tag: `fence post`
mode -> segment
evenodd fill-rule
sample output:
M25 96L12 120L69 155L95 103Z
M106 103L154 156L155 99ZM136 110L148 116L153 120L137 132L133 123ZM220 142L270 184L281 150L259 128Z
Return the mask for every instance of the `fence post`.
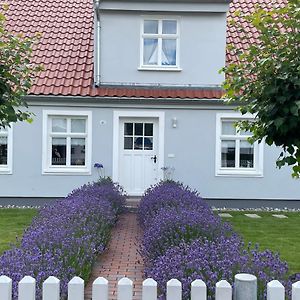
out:
M300 281L297 282L292 284L292 300L300 300Z
M191 300L206 300L207 298L207 288L205 283L201 280L197 279L198 280L194 280L191 284Z
M1 276L0 277L0 291L1 299L6 300L11 300L12 298L12 279L4 275L3 275Z
M84 280L79 277L74 277L68 284L68 300L84 300Z
M222 280L216 283L216 295L215 300L232 300L232 288L230 284L225 280Z
M267 284L267 300L284 300L285 298L285 291L284 287L279 281L275 280L273 280Z
M172 279L167 282L167 300L182 300L182 285L180 281L176 279Z
M43 286L43 300L59 300L60 298L60 280L53 276L50 276L44 281Z
M151 278L149 278L143 281L142 292L142 300L157 300L157 282Z
M249 274L239 274L235 275L234 296L234 300L257 300L257 280L256 276Z
M92 290L92 299L95 300L108 300L108 280L103 277L98 277L98 278L94 280Z
M35 300L35 298L36 280L30 276L26 276L18 283L19 295L18 300Z
M133 282L128 278L124 277L118 281L118 288L117 299L120 300L132 300L133 294Z

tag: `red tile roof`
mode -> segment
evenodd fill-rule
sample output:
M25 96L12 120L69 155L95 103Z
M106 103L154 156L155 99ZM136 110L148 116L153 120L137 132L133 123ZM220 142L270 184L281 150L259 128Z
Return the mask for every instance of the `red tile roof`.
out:
M44 65L45 70L39 74L30 92L31 95L89 96L94 97L154 98L207 99L222 98L222 89L188 88L130 87L93 87L93 38L92 34L93 26L93 9L92 0L5 0L9 5L9 10L5 12L7 19L7 26L10 31L23 33L27 35L33 35L38 32L42 32L42 37L34 52L35 62ZM239 8L243 14L252 13L255 3L264 6L271 6L272 0L233 0L230 6L229 18L233 18L233 12ZM247 46L241 43L237 29L228 25L227 36L227 43L242 48ZM226 61L233 61L237 59L228 51ZM257 34L247 23L242 24L253 32L253 43ZM276 0L281 6L287 0Z

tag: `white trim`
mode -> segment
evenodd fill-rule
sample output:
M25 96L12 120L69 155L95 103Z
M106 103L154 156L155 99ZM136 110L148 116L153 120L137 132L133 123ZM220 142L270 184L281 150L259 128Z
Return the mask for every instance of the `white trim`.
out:
M256 117L251 114L247 114L243 115L237 112L238 113L216 113L216 137L215 160L215 176L241 177L263 177L263 163L264 141L259 144L256 141L254 144L254 168L249 169L235 168L221 168L221 140L222 120L226 119L231 120L253 119ZM236 158L238 155L236 153Z
M119 180L119 150L120 118L137 118L135 117L142 118L158 118L158 126L159 136L158 143L159 141L158 156L159 158L158 163L159 177L163 179L163 172L161 168L164 166L164 143L165 121L165 113L160 111L144 110L118 110L114 111L113 118L113 173L112 175L113 181L118 182ZM139 195L132 195L130 196L141 196Z
M62 175L91 175L92 148L92 111L60 110L43 110L43 136L42 159L42 174L45 175L57 174ZM50 137L49 130L49 122L51 116L55 116L78 117L82 116L87 118L87 124L86 147L86 162L85 166L68 166L70 167L62 166L51 166L50 163L51 158L49 154Z
M9 175L12 174L13 162L13 125L10 126L12 127L7 127L7 165L0 165L0 175L3 174Z
M179 72L183 70L180 67L180 16L158 15L141 15L140 34L140 61L138 69L140 71L170 71ZM153 34L153 38L158 38L158 43L162 43L162 38L168 36L168 34L164 34L160 33L162 30L162 20L172 20L177 22L177 30L176 34L170 34L170 38L175 39L176 41L176 65L163 65L159 64L161 61L161 52L158 52L158 65L144 65L144 59L143 61L144 53L144 36L151 36L151 34L144 34L144 20L156 20L159 22L159 34ZM158 48L162 49L158 44Z

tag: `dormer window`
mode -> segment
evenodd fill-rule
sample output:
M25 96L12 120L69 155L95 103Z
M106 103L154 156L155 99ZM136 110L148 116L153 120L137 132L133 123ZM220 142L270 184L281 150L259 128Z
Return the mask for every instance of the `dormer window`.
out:
M141 49L141 69L178 69L179 34L179 24L178 20L174 19L154 18L148 18L143 20L142 28Z

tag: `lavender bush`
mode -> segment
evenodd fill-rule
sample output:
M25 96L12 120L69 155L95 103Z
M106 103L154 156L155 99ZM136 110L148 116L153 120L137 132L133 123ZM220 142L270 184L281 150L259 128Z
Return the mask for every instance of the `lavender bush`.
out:
M215 285L220 279L225 279L232 284L235 274L242 272L251 273L258 277L259 299L265 299L267 282L274 279L284 281L287 287L291 285L287 278L288 270L287 264L281 261L278 255L268 250L259 251L258 247L245 249L244 245L240 237L233 232L230 225L222 222L220 217L214 215L212 211L198 194L182 184L171 181L166 181L154 186L147 190L141 201L139 212L139 220L144 229L144 236L142 241L141 252L146 266L145 273L146 277L151 277L158 282L160 293L160 299L165 299L167 281L174 277L182 282L183 290L183 300L190 299L190 283L196 279L202 279L208 286L208 299L214 299Z
M74 191L64 199L56 201L53 205L48 205L41 209L38 216L33 221L30 227L25 231L20 246L5 252L0 258L0 275L5 274L13 279L13 297L17 300L17 284L23 276L28 275L33 276L37 281L37 299L41 299L41 292L42 282L49 276L57 276L61 281L61 287L62 299L66 298L67 290L67 284L70 279L76 275L81 277L87 281L93 264L97 255L103 252L109 239L111 227L116 223L117 216L124 208L125 198L120 187L110 182L106 182L101 184L96 183L86 185Z

